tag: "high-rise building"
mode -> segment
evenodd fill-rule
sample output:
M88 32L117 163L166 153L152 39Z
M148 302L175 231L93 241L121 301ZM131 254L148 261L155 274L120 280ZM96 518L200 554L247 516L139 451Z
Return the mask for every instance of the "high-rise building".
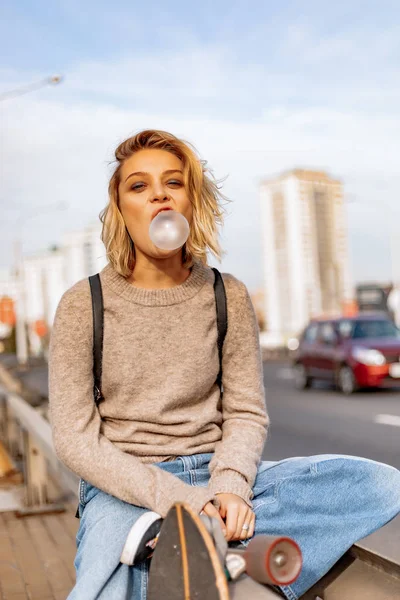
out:
M28 323L43 319L48 325L52 325L57 306L62 295L66 290L78 281L101 270L107 262L105 249L100 239L101 227L97 223L79 231L66 233L63 237L60 246L23 258L23 275L26 319Z
M44 335L43 331L52 326L57 306L64 292L78 281L100 271L107 263L106 251L100 237L101 231L101 225L96 223L80 231L71 232L64 235L60 246L22 258L19 276L12 270L0 270L0 300L7 297L15 301L18 322L23 323L28 334L31 352L35 354L42 351L42 343L38 331L40 326Z
M65 260L64 276L66 286L69 287L80 280L96 273L102 269L107 263L106 250L101 240L101 224L96 222L82 230L68 233L63 236L62 244Z
M5 297L9 297L15 299L17 294L17 284L15 275L12 269L8 268L0 268L0 298Z
M296 169L261 183L261 207L264 257L265 306L270 335L276 339L277 344L285 343L288 338L299 333L311 317L326 314L338 313L352 296L349 268L347 237L342 183L323 172Z

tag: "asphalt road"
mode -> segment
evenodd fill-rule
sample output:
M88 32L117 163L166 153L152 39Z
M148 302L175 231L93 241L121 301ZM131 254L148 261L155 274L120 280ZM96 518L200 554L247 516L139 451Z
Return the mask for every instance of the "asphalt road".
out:
M389 464L400 469L400 387L396 390L386 390L359 392L347 398L325 383L316 383L314 388L303 391L296 391L290 367L288 363L269 362L264 364L264 379L266 390L267 406L271 421L270 434L262 457L266 460L277 460L292 456L308 456L318 454L343 454L355 456L361 456Z
M277 460L292 456L307 456L317 454L344 454L369 458L390 464L400 469L400 384L398 390L385 390L361 392L346 398L326 383L316 383L313 388L301 392L296 390L289 363L271 361L264 363L264 379L266 390L267 406L271 421L269 436L263 455L264 460ZM47 366L36 365L19 375L28 387L43 398L48 397ZM11 367L3 356L1 362Z

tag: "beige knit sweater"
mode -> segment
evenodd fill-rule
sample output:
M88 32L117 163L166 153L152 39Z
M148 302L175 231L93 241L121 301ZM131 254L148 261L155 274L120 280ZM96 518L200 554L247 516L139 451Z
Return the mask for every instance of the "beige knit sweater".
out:
M129 503L154 510L164 516L174 501L185 501L198 511L219 492L239 494L251 507L252 489L265 440L268 422L266 410L258 327L253 307L246 286L230 274L223 274L228 305L228 328L223 350L223 401L221 407L219 387L216 383L219 368L215 298L213 289L214 273L210 267L197 260L184 283L168 289L149 290L133 286L108 265L101 272L105 311L102 389L105 400L96 408L93 398L92 353L92 313L89 280L80 281L65 293L58 306L51 338L49 368L50 416L56 453L63 463L82 478L108 493ZM153 464L179 456L214 452L209 468L211 476L208 488L192 487Z

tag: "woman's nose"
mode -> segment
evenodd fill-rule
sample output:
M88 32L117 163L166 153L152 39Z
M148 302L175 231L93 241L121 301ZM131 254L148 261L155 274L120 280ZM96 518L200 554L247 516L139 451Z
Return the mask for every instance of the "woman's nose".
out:
M169 199L169 194L168 194L166 189L161 185L157 186L155 186L152 191L152 201L167 200Z

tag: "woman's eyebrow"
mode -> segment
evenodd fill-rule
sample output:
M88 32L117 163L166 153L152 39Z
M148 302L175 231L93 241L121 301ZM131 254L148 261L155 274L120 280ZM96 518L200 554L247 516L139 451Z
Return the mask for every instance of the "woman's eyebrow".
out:
M145 176L150 174L146 172L133 172L135 173L131 173L126 179L125 182L131 177L136 175L137 176ZM174 169L172 170L167 170L162 173L162 175L176 173L181 173L182 175L182 171L180 170Z

